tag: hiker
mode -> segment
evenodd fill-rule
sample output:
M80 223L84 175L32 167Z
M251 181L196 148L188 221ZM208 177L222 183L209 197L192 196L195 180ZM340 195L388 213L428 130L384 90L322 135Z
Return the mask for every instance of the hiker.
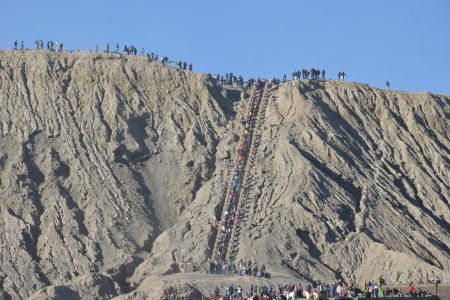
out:
M407 295L413 296L413 297L417 296L417 291L416 293L415 287L412 282L409 284L408 291Z
M283 78L283 82L284 84L287 80L287 78L286 74L284 74Z
M106 53L109 53L109 47L110 47L108 42L106 45Z
M389 91L390 89L390 82L388 81L386 81L386 87Z
M192 62L191 64L190 62L188 67L190 72L194 71L193 70L193 67Z
M21 41L21 50L24 50L24 41Z
M57 41L56 40L55 47L56 51L58 51L59 45Z
M64 43L60 42L59 49L60 53L61 52L63 51L63 44Z
M183 64L183 69L186 70L187 68L187 64L185 61Z
M116 53L119 53L119 47L120 49L118 42L116 45Z
M143 48L141 48L141 55L143 56L145 52L145 49Z
M322 73L322 79L325 80L325 71L323 68Z
M14 50L17 50L18 45L18 41L16 40L14 43Z

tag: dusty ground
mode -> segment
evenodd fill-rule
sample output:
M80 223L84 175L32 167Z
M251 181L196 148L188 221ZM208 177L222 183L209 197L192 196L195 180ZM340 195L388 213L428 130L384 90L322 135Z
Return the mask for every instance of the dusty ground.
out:
M236 280L206 274L216 231L211 217L221 211L227 177L221 162L235 152L242 117L248 105L248 95L235 89L223 89L203 75L167 68L141 57L121 57L117 55L63 54L40 52L0 52L0 292L0 298L71 299L106 299L118 296L124 299L159 297L169 289L174 294L194 298L207 294L209 281L219 285ZM374 278L381 274L390 282L420 281L437 274L450 278L450 208L449 135L450 96L388 92L361 85L338 82L296 81L268 90L257 151L246 187L245 207L235 258L252 258L266 265L278 281L304 282L316 277L325 280ZM181 261L193 262L196 274L178 274Z

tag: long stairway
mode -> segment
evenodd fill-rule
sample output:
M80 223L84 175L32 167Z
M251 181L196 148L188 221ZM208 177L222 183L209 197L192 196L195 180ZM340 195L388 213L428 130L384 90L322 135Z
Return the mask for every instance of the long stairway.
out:
M230 241L235 240L237 236L235 232L239 229L240 212L241 202L246 199L241 199L245 190L247 174L254 150L254 143L259 144L259 140L255 140L255 132L258 125L256 124L261 123L258 117L261 107L261 101L266 90L265 84L259 83L254 86L251 93L251 100L249 110L243 127L238 150L238 156L234 162L235 166L228 183L226 192L220 221L217 229L217 233L212 254L212 261L216 262L220 265L230 258L230 252L232 249ZM237 213L235 216L231 215L235 212ZM245 143L245 148L242 147Z
M241 192L242 196L237 209L238 213L237 218L238 222L235 222L234 226L228 247L227 254L227 260L233 261L238 251L239 239L242 229L242 223L250 218L248 214L250 205L256 205L256 199L253 199L255 203L251 203L253 194L255 174L252 170L256 164L257 155L261 141L262 127L264 123L267 105L268 105L268 87L266 87L259 103L256 122L253 134L253 141L248 156L248 162L246 166L246 170Z

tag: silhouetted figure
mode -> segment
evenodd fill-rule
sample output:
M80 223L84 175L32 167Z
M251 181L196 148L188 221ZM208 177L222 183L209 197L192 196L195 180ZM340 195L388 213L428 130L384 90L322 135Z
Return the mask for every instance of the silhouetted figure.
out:
M389 91L390 89L390 82L388 81L386 81L386 87Z

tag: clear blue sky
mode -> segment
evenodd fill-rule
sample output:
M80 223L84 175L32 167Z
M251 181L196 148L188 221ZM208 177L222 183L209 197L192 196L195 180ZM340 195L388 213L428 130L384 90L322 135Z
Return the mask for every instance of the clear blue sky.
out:
M192 62L196 71L215 73L232 72L246 76L281 77L285 72L289 77L293 69L317 67L327 69L327 76L336 79L338 71L346 71L348 81L366 83L378 87L384 87L385 81L389 80L393 89L418 92L423 91L450 94L450 0L286 0L222 0L156 0L152 1L80 0L1 0L0 13L0 49L10 49L15 39L24 40L27 47L34 47L34 40L38 39L63 41L65 46L72 49L94 49L96 42L103 46L107 41L112 45L134 44L139 50L143 46L146 51L164 54L171 59L180 59Z

